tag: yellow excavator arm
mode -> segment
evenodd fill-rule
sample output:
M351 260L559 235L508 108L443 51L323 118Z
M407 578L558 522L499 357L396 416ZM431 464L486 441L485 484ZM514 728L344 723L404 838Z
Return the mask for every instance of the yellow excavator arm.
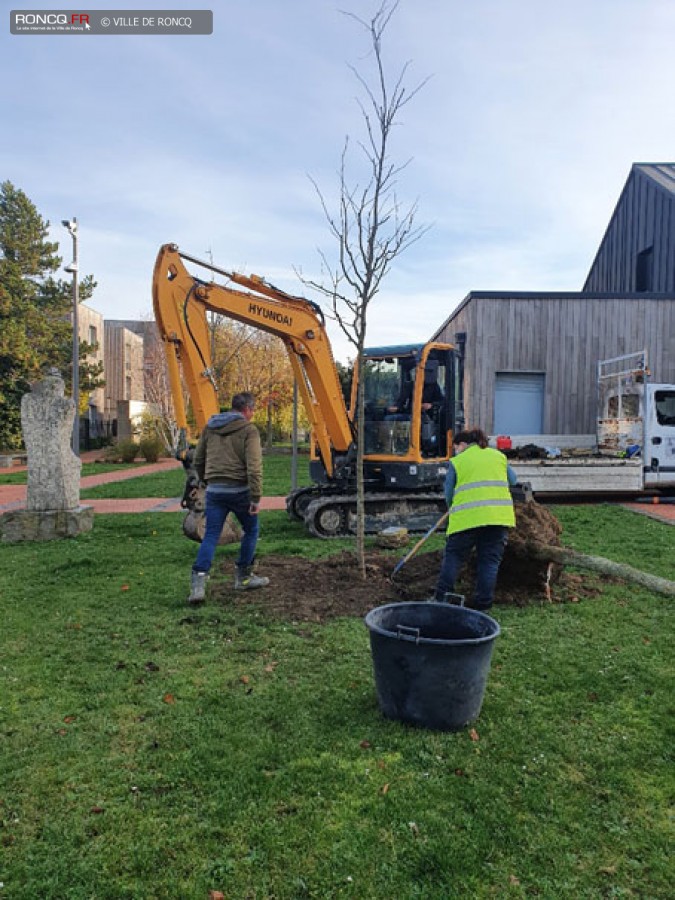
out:
M285 346L324 466L329 477L333 474L334 454L344 455L354 442L352 425L346 408L336 367L320 307L309 300L288 294L255 275L246 276L225 271L180 251L175 243L161 246L156 261L153 280L153 302L155 318L165 347L172 396L178 425L182 429L188 429L181 380L181 371L190 397L198 427L203 430L210 416L220 411L213 373L207 312L217 313L281 338ZM227 286L198 279L185 268L184 259L228 278Z

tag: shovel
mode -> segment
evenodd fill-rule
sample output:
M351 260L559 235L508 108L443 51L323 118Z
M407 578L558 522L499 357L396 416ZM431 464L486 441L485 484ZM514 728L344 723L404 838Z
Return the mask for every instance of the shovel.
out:
M442 526L449 516L449 509L443 515L413 547L396 565L392 573L391 578L393 579L402 568L415 554L419 549L432 535L438 528Z

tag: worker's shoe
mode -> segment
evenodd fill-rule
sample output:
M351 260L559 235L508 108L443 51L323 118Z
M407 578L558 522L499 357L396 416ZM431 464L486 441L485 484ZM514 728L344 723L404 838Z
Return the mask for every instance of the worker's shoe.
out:
M263 587L269 585L269 578L265 577L261 577L253 574L253 565L248 566L237 566L235 570L235 584L234 586L236 590L249 590Z
M475 598L473 598L465 603L465 606L469 609L489 614L492 608L492 603L485 605L479 605Z
M206 587L208 578L208 572L198 572L193 570L191 580L191 591L187 601L189 605L197 606L205 602Z

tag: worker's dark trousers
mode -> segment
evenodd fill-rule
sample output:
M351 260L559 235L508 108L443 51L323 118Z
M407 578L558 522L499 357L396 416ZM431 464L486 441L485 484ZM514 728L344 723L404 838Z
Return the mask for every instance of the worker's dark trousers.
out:
M248 489L234 493L223 493L206 490L205 533L192 571L206 572L210 570L221 533L228 513L232 512L242 526L243 534L236 565L242 567L250 566L254 559L258 536L258 516L249 512L251 500Z
M444 601L446 592L454 592L454 587L460 571L472 548L476 547L477 557L477 570L473 604L477 609L488 610L492 604L499 568L503 555L509 529L503 526L482 526L448 535L435 596L436 601Z

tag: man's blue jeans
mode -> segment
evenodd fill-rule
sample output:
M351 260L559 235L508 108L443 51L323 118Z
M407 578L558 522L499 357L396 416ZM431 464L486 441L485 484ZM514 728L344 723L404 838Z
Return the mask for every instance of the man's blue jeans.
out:
M461 569L474 545L477 552L477 570L474 594L474 604L477 609L488 610L492 604L500 564L502 559L507 538L508 530L505 526L482 526L448 535L435 596L436 601L444 601L446 592L452 592Z
M251 500L249 490L232 493L211 492L207 490L205 516L206 520L205 533L192 571L203 572L210 571L218 542L228 513L232 512L240 523L243 530L242 540L236 565L240 567L250 566L254 560L259 531L258 516L249 512Z

